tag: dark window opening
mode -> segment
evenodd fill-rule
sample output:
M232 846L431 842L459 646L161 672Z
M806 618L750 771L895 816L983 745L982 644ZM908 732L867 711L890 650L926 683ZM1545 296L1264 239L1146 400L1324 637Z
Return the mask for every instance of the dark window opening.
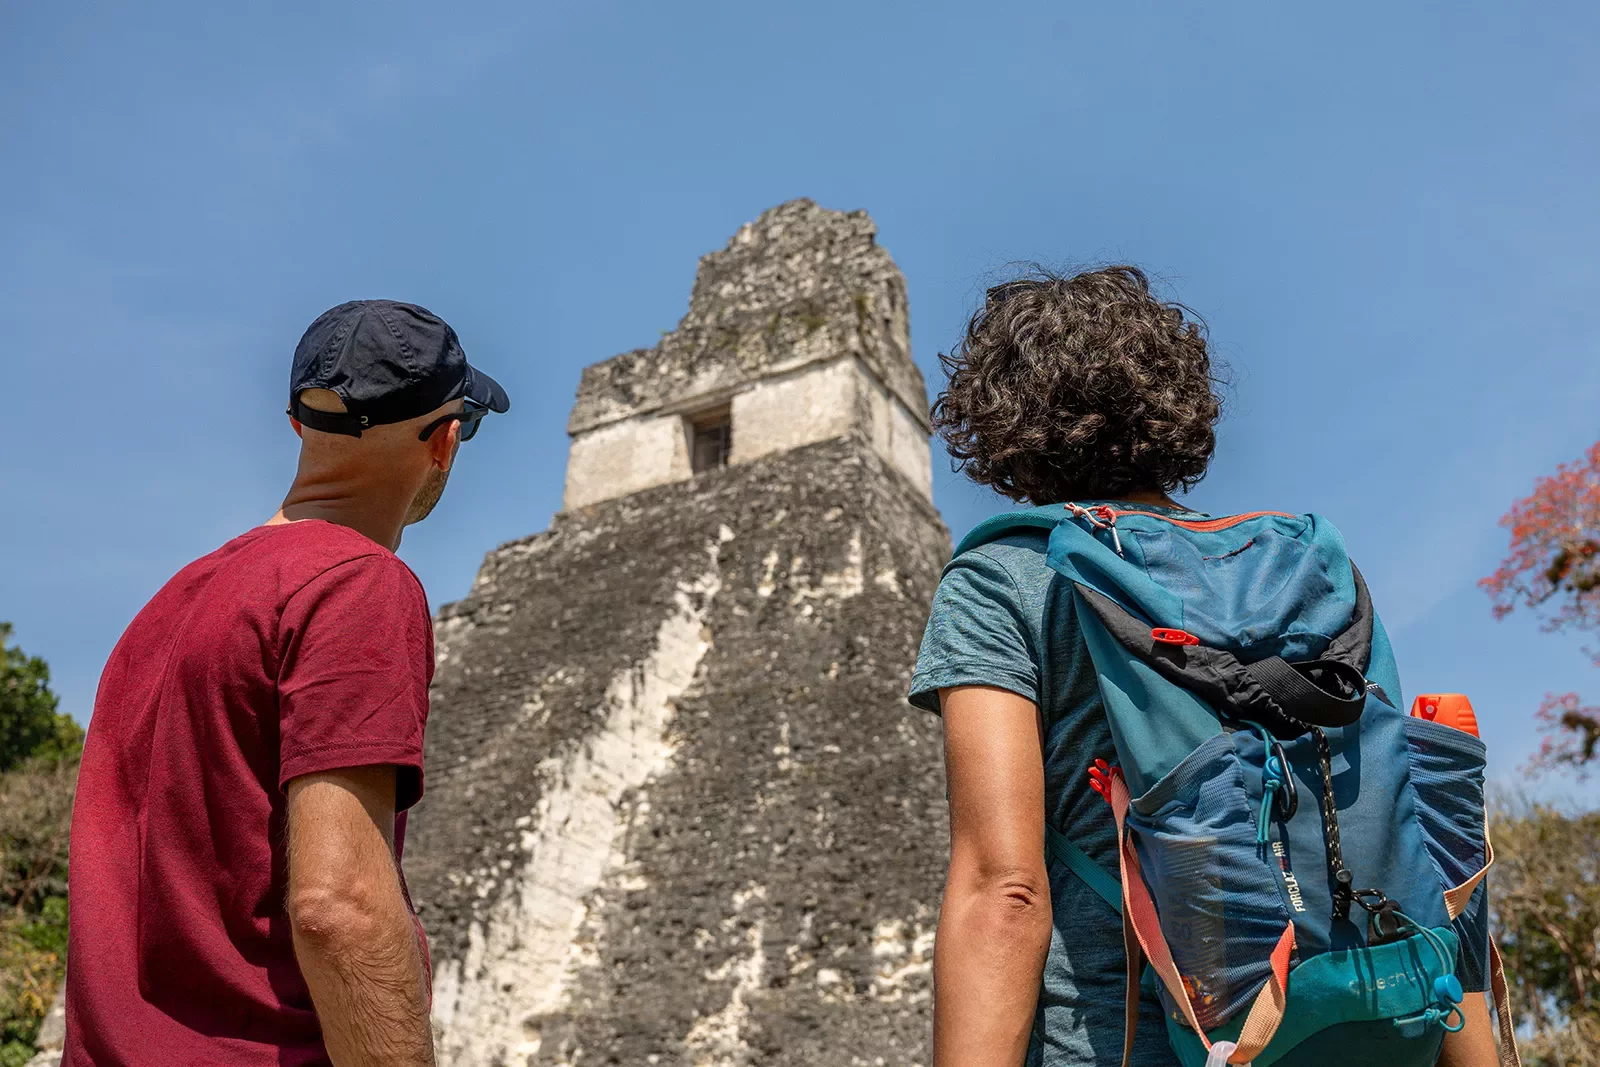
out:
M691 459L692 469L695 473L727 466L731 448L731 412L725 408L717 411L703 414L691 419Z

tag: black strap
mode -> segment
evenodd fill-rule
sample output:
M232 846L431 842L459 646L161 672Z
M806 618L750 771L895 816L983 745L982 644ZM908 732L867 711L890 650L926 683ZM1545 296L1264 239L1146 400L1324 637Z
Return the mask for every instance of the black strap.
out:
M305 426L323 432L355 437L360 437L363 429L369 426L369 417L347 412L324 412L309 407L296 397L288 409L287 413Z
M1333 728L1351 725L1359 719L1365 704L1366 682L1360 671L1346 663L1333 660L1319 660L1306 663L1291 664L1280 657L1273 656L1247 664L1244 669L1286 713L1307 724L1325 728Z
M1350 565L1355 588L1355 602L1351 619L1345 630L1333 639L1323 654L1323 658L1345 662L1364 673L1369 666L1375 617L1368 588L1358 568L1351 560Z
M1112 876L1101 867L1069 838L1047 822L1045 829L1047 853L1057 859L1065 865L1114 910L1120 914L1122 910L1122 892L1120 878Z

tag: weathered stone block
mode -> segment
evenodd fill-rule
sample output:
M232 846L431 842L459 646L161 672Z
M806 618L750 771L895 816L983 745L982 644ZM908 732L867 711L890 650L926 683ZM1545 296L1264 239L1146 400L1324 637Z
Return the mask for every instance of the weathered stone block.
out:
M922 378L911 360L904 281L889 255L875 243L875 229L864 213L839 214L799 199L773 209L739 231L725 249L703 257L686 317L655 348L636 350L585 369L568 428L572 439L564 506L569 509L690 477L692 470L681 440L688 420L710 409L732 406L732 464L831 438L854 435L868 442L930 496L927 401Z

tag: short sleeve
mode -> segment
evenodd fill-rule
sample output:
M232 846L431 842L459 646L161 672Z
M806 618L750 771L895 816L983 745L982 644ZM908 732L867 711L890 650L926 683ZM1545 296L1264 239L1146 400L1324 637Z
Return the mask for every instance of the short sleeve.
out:
M397 812L415 803L422 794L423 740L433 659L431 621L421 583L397 557L374 554L348 560L321 573L288 600L281 619L278 682L280 787L303 775L348 767L390 765L397 767Z
M1012 691L1038 704L1040 697L1040 672L1035 640L1017 583L1004 565L980 548L961 555L947 567L935 595L911 682L910 702L915 706L939 713L939 689L965 685L985 685Z

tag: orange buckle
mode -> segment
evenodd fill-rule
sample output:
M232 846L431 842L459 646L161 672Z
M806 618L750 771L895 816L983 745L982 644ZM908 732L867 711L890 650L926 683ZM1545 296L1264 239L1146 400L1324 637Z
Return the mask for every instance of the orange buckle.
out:
M1185 646L1195 646L1200 644L1200 640L1195 636L1180 629L1158 627L1151 630L1151 636L1155 641L1166 644Z

